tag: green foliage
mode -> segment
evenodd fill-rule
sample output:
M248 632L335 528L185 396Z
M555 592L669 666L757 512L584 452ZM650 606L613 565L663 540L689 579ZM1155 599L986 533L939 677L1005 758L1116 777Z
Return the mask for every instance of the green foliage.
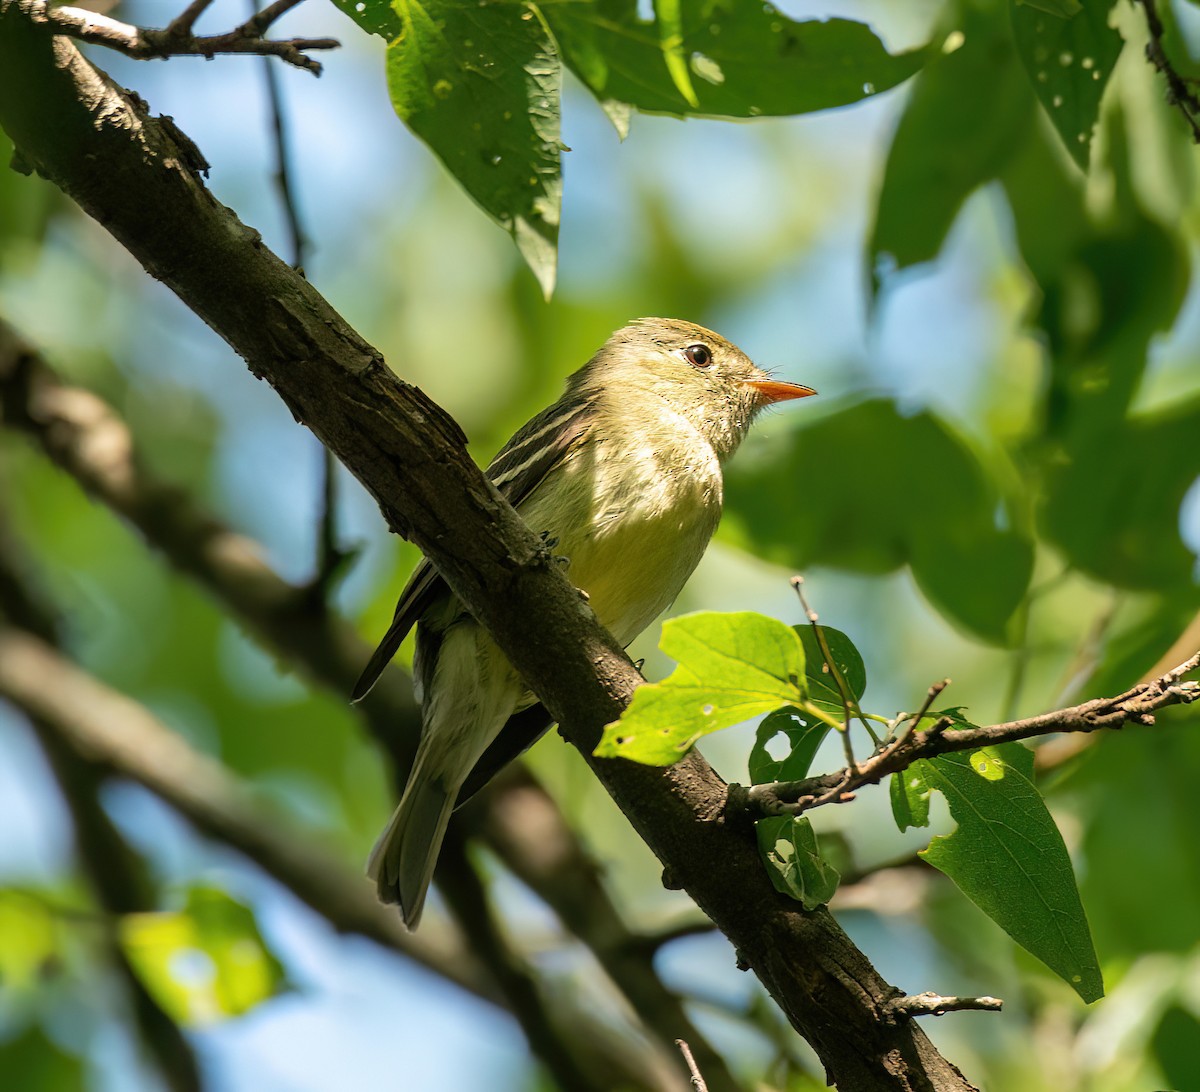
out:
M775 445L775 457L768 463L735 463L730 467L729 511L739 541L759 554L795 571L823 564L869 573L884 573L908 563L919 585L942 612L972 632L994 641L1006 641L1009 620L1024 596L1032 570L1033 548L1028 533L1021 528L1021 510L978 454L941 419L927 412L903 417L891 403L877 400L857 404L802 428ZM789 495L796 481L804 481L804 502L780 507L777 498ZM1009 527L997 526L997 507L1004 509ZM970 556L979 569L954 563L958 559ZM815 467L836 468L836 472L813 472ZM977 580L977 571L987 571L988 580Z
M928 54L922 49L893 57L866 25L842 19L796 22L768 4L745 7L719 0L658 0L653 21L641 20L634 0L577 0L571 3L515 3L497 0L333 0L359 27L388 41L388 88L395 111L438 157L467 192L511 236L548 297L554 289L561 194L561 71L563 62L586 84L625 136L630 110L740 118L804 113L852 103L897 85L918 70Z
M36 1026L30 1026L15 1036L0 1042L0 1071L4 1076L6 1086L24 1092L83 1092L88 1086L82 1059L63 1050Z
M119 938L132 965L163 1009L182 1024L203 1024L246 1012L284 988L284 970L259 933L252 911L219 888L195 887L189 891L183 908L178 911L149 912L126 915L120 922Z
M944 873L1017 942L1066 980L1086 1002L1104 995L1101 974L1067 850L1040 794L1032 783L1032 753L1017 743L918 761L891 778L891 793L894 817L901 830L929 825L929 795L936 790L944 795L958 827L952 834L936 836L920 857Z
M640 686L621 718L608 726L594 754L603 757L621 757L648 764L665 765L676 761L703 735L731 726L784 705L802 702L807 695L804 646L794 630L778 621L750 612L727 614L702 612L665 622L660 647L679 664L664 683Z
M387 67L389 92L398 115L434 151L464 188L512 237L548 296L554 285L561 196L560 156L561 68L555 44L535 7L509 3L466 3L437 0L400 0L394 5L402 24L401 32L389 41Z
M763 718L756 731L756 738L748 760L749 779L752 784L765 784L777 781L799 780L806 776L817 750L830 728L826 722L805 717L801 710L789 705L772 712ZM787 754L781 759L773 758L768 748L781 735L786 742Z
M1014 1L1012 8L1013 31L1018 53L1038 97L1071 156L1082 169L1087 169L1089 153L1103 94L1124 43L1117 30L1108 24L1114 0L1088 0L1070 5L1075 9L1051 13Z
M9 996L37 987L45 971L61 959L62 933L59 920L40 893L18 888L0 889L0 986Z
M776 890L798 901L808 910L827 904L836 892L840 879L839 872L821 856L815 833L808 818L804 816L782 816L761 819L754 825L760 853L768 867L768 873Z
M1008 26L992 13L964 3L961 45L952 51L933 60L918 77L891 144L868 250L876 286L883 271L905 268L935 258L966 197L1000 171L1019 135L1029 128L1035 101L1017 62Z

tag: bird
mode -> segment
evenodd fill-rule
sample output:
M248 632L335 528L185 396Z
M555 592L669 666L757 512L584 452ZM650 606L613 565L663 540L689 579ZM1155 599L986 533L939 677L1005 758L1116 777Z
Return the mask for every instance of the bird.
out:
M686 320L640 317L614 332L589 361L568 378L563 396L520 428L487 467L486 474L532 529L543 534L566 561L568 576L622 648L628 645L672 603L699 562L717 526L723 504L723 465L735 452L758 413L771 404L816 394L810 387L773 378L721 335ZM553 721L485 629L474 619L428 559L422 560L401 593L392 622L353 690L352 702L366 696L415 623L414 689L422 710L422 735L401 800L370 854L367 871L382 902L398 905L404 924L413 931L419 923L444 835L454 808L544 733Z

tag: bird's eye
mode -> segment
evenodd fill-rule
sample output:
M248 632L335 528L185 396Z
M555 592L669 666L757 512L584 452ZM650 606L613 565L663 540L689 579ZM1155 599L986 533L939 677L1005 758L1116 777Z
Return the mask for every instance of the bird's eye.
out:
M684 349L684 355L688 362L694 366L700 368L707 368L712 362L712 354L710 349L704 344L694 344Z

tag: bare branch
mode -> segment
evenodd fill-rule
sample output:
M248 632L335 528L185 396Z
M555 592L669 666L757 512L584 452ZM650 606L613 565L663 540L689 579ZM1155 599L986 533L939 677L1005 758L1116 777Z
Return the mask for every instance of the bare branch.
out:
M202 56L209 59L218 54L249 54L277 58L320 76L322 65L307 55L307 51L337 49L341 44L333 38L265 39L263 35L270 25L302 0L280 0L232 30L221 34L198 37L192 34L192 27L199 16L213 0L195 0L165 29L141 28L83 8L54 5L47 0L29 0L27 7L32 21L59 34L90 44L106 47L138 60L159 59L175 56Z
M692 1086L695 1092L708 1092L708 1087L687 1042L682 1039L677 1039L676 1043L688 1067Z
M887 1004L887 1010L893 1018L909 1018L926 1015L940 1016L948 1012L971 1010L1000 1011L1004 1005L1001 999L989 996L970 997L966 996L943 996L930 992L925 992L917 995L903 996L894 999Z
M941 718L927 730L915 730L883 748L853 770L847 769L795 782L779 782L753 786L731 796L731 804L748 807L754 815L780 814L781 809L796 814L828 803L845 802L846 793L864 785L875 783L921 759L1056 733L1088 733L1103 729L1118 729L1129 723L1152 726L1156 710L1200 700L1200 681L1180 681L1200 666L1200 651L1155 680L1141 684L1115 697L1094 699L1072 707L987 727L955 728L950 718Z

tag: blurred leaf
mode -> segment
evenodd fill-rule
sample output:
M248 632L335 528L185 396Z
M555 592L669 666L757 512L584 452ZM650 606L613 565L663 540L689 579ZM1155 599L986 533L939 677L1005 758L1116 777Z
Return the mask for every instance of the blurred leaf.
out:
M999 173L1029 126L1035 102L1013 50L1010 31L998 10L987 13L965 4L960 48L932 60L915 82L889 151L869 248L870 264L876 284L883 270L902 269L936 257L966 197Z
M547 4L542 8L568 65L602 102L615 100L652 113L737 117L792 115L846 105L891 88L916 72L928 57L927 49L891 56L867 25L843 19L792 21L770 3L747 5L724 0L677 0L667 6L672 16L664 27L640 19L635 0L602 0L595 2ZM685 58L691 71L678 67Z
M949 835L935 836L921 857L951 878L962 891L1018 943L1069 983L1085 1002L1093 1001L1103 995L1103 982L1066 847L1038 791L1031 782L1033 753L1016 743L962 754L950 754L916 762L892 781L893 810L901 829L928 824L928 796L935 789L945 796L958 829Z
M197 887L190 889L185 907L180 911L131 914L120 919L120 940L134 968L165 1011L182 1024L200 1024L244 1013L284 988L284 970L259 933L252 911L218 888Z
M14 159L14 148L7 135L0 130L0 263L6 252L15 242L40 242L54 213L67 207L67 199L57 188L43 184L40 179L27 176L18 170L19 162Z
M1020 511L1008 502L970 447L939 418L927 412L903 418L891 403L878 400L851 406L774 441L770 460L736 459L727 470L726 533L752 553L796 571L822 564L861 572L884 573L908 562L920 587L946 617L987 640L1004 642L1008 621L1024 594L1032 568L1032 544L1020 529L998 527L998 511L1010 525L1018 520Z
M1014 6L1019 7L1023 6L1063 18L1072 16L1079 12L1082 8L1081 0L1014 0Z
M806 910L813 910L828 903L835 893L840 881L840 873L821 857L815 833L808 818L804 816L778 816L759 820L755 825L759 850L775 889L800 902Z
M1074 167L1050 126L1034 118L1026 130L1026 135L1005 164L1000 175L1013 213L1017 242L1029 271L1041 287L1052 285L1062 276L1065 267L1072 261L1085 236L1093 230L1084 207L1084 178Z
M511 236L548 297L554 288L561 198L560 150L561 70L556 46L534 5L490 2L468 4L451 0L395 0L403 31L389 40L387 67L389 92L398 115L430 147L469 194Z
M1163 591L1175 589L1193 602L1196 556L1181 538L1179 515L1184 496L1200 475L1200 402L1186 407L1173 406L1166 412L1133 420L1121 429L1093 430L1070 446L1064 460L1050 474L1041 515L1046 536L1060 548L1075 567L1116 587Z
M643 763L665 765L676 761L702 736L806 698L804 647L793 629L774 619L750 612L732 613L700 612L665 621L659 647L679 664L665 682L640 686L620 719L607 726L594 754L603 757L622 757Z
M5 1087L18 1092L82 1092L88 1087L82 1060L65 1053L35 1025L0 1044L0 1072L3 1076Z
M1175 1003L1164 1012L1154 1032L1151 1047L1162 1071L1168 1088L1182 1089L1196 1087L1200 1077L1200 1021L1194 1013Z
M810 700L813 704L839 718L845 713L841 693L825 662L819 641L811 625L804 624L794 627L800 638L805 650L805 671ZM853 641L842 631L826 626L820 626L833 661L854 700L860 700L865 692L867 682L865 664Z
M48 905L37 893L18 888L0 889L0 986L8 994L29 989L38 985L46 969L54 965L61 955L61 940L58 920Z
M1019 3L1012 5L1013 30L1018 53L1036 93L1069 152L1081 169L1087 170L1091 142L1103 93L1124 43L1118 31L1107 23L1115 0L1083 0L1081 10L1065 18Z
M768 714L759 725L748 762L750 784L763 784L779 781L800 780L807 776L813 757L830 728L825 722L805 717L802 711L794 707L785 707ZM771 757L767 747L777 735L783 735L788 742L789 752L783 759L776 760Z
M1077 762L1062 786L1083 820L1081 855L1087 866L1081 873L1081 886L1099 947L1110 960L1131 959L1144 952L1184 953L1200 943L1200 858L1195 849L1200 822L1200 709L1160 710L1154 729L1130 728L1098 737Z

